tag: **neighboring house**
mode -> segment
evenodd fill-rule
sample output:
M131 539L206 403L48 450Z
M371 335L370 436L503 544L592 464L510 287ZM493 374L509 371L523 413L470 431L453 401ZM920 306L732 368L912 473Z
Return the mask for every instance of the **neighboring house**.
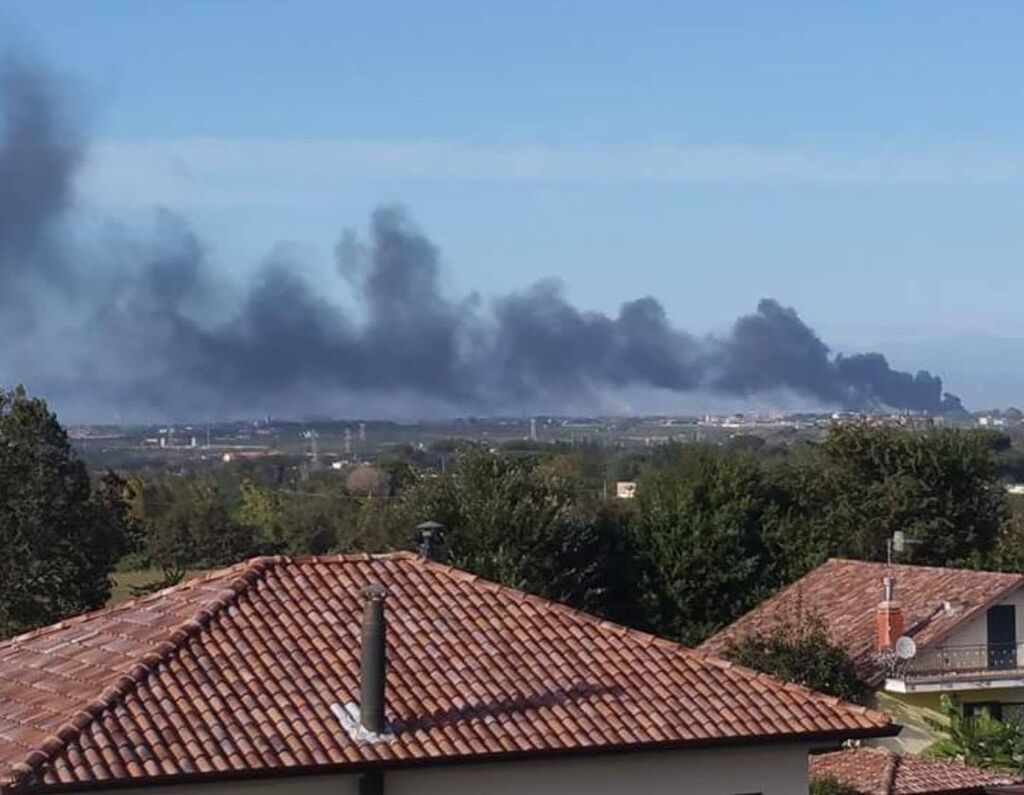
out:
M914 754L899 754L884 748L859 747L811 756L809 768L812 779L831 778L855 790L862 795L984 795L1022 780L1019 775L968 766L958 762L925 758Z
M405 553L391 555L256 559L125 604L63 622L0 643L0 786L3 795L145 786L170 795L213 793L228 795L466 794L672 793L788 795L806 791L808 751L837 746L844 738L868 738L896 733L888 716L826 696Z
M925 717L937 717L940 695L946 693L968 713L982 709L1001 719L1024 720L1024 575L832 559L749 612L701 645L701 649L720 654L730 642L769 630L780 622L805 621L810 615L819 615L832 641L847 650L865 682L877 690L878 702L906 726L897 743L906 750L920 751L934 739ZM913 639L913 645L904 641L902 650L915 652L911 659L898 659L893 645L902 635Z
M616 484L616 496L621 499L631 499L635 498L637 489L637 483L634 481L618 481Z

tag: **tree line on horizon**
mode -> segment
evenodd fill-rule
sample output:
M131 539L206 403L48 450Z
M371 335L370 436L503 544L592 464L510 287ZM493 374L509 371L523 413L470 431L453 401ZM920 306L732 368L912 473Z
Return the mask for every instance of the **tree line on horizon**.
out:
M496 452L469 443L453 445L445 473L420 469L414 459L396 458L340 476L331 471L299 478L283 462L271 460L200 472L89 473L46 403L19 390L0 391L0 540L6 553L0 563L0 635L4 637L106 604L114 567L163 569L165 585L186 568L213 568L255 555L382 551L416 548L416 525L427 519L444 524L444 552L449 563L490 579L692 645L831 556L884 560L887 540L899 529L915 542L902 557L903 562L1024 571L1024 523L1012 512L998 463L1009 446L1006 438L988 431L952 429L919 431L861 423L835 424L821 441L779 450L741 439L732 445L670 444L625 461L621 452L595 446L518 445ZM638 480L636 500L621 500L605 495L609 468Z

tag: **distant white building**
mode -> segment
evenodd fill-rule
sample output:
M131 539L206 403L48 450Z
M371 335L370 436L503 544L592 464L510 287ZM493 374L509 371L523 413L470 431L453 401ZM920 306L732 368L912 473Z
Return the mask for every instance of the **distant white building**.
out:
M637 485L635 481L620 481L616 483L616 496L621 499L632 499L635 497Z

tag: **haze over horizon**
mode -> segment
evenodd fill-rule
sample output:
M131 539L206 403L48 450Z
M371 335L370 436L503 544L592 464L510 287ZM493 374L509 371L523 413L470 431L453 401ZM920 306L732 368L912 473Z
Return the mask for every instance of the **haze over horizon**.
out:
M1012 5L980 22L949 6L925 17L875 4L828 13L787 2L777 12L650 7L629 15L606 4L556 11L528 4L514 18L446 2L427 14L413 5L345 9L315 2L300 16L268 2L212 7L186 1L168 20L118 1L97 12L14 1L0 14L8 60L0 103L0 267L0 320L13 344L0 354L0 383L23 382L75 419L164 418L255 412L398 416L531 411L563 413L887 405L936 411L946 409L938 376L972 408L1021 403L1024 378L1012 371L1024 350L1024 322L1015 303L1024 198L1024 115L1011 100L1009 25L1024 18Z

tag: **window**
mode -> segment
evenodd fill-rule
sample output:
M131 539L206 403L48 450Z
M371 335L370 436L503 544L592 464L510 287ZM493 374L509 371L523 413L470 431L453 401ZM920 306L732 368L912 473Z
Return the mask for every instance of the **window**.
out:
M965 717L970 718L980 714L985 714L994 719L1006 722L1011 722L1024 725L1024 702L1010 702L985 701L981 702L970 702L962 704Z
M963 712L965 717L969 719L982 714L997 720L1002 720L1002 705L998 702L990 701L984 702L971 702L963 704Z
M1004 703L1001 705L1002 711L1002 721L1009 723L1011 722L1020 725L1024 725L1024 703Z

